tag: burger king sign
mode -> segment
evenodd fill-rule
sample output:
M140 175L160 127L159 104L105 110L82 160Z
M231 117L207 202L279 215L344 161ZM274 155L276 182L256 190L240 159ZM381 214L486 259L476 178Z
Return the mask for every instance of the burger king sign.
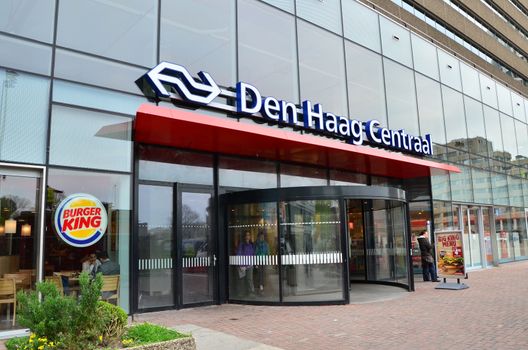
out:
M73 194L64 199L58 206L55 212L54 219L54 223L56 231L63 241L74 247L87 247L93 245L103 237L107 227L107 214L105 209L101 202L93 196L88 194L79 193Z

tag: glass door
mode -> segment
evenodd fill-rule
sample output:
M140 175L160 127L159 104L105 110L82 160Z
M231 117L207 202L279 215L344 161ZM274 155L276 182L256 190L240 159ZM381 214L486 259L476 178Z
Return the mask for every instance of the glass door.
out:
M365 248L365 239L363 209L361 200L347 200L347 228L349 239L349 272L351 280L366 280Z
M489 234L489 215L484 215L484 213L489 214L484 208L461 205L459 206L454 206L460 210L460 216L462 219L462 224L461 229L463 234L464 254L466 267L471 268L479 268L483 266L483 261L482 257L483 253L482 245L481 241L485 241L484 236L484 232L487 228ZM490 253L491 251L491 244L490 246Z

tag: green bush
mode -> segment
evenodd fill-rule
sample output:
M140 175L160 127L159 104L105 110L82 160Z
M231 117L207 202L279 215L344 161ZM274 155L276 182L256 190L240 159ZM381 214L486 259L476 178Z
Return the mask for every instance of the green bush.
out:
M117 345L125 331L128 315L119 307L104 301L99 301L97 305L97 313L102 327L99 332L102 336L102 343L107 346L112 345Z
M146 344L154 343L176 339L186 337L189 335L182 334L176 331L169 329L165 327L148 323L143 323L132 326L128 329L123 337L123 346L128 347Z
M59 348L58 344L55 343L44 337L38 339L33 333L30 337L25 337L13 338L6 341L5 345L8 350L54 350Z
M84 273L79 276L80 294L78 299L60 295L54 284L47 282L37 283L37 292L33 291L27 292L23 291L16 294L19 301L19 322L21 326L29 328L36 339L45 339L53 344L57 349L78 350L94 349L102 341L103 331L107 318L99 318L99 301L102 285L102 278L100 274L93 280L88 274ZM42 293L40 301L37 293Z

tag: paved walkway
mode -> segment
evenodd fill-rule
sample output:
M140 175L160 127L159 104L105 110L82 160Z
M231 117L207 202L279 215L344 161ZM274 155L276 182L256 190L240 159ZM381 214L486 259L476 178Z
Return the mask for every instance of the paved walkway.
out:
M471 288L462 291L435 290L435 283L416 282L416 293L407 293L404 297L379 302L334 306L275 307L261 306L225 305L139 315L135 320L155 322L178 328L196 327L231 335L247 341L252 341L284 349L296 350L301 349L451 349L528 349L528 262L517 262L486 270L471 272L469 280L465 281ZM218 343L200 346L200 350L216 349L230 349Z

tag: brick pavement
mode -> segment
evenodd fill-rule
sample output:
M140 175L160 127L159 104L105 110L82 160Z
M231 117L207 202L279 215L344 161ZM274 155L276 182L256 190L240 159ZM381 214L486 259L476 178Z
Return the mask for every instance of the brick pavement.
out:
M265 306L224 305L138 315L135 320L156 322L170 326L192 324L262 343L286 349L434 349L528 349L528 261L508 264L488 270L470 272L469 289L460 291L436 290L433 283L417 282L416 293L410 293L401 299L366 304L331 306L277 307Z
M180 324L193 324L285 349L433 349L528 349L528 261L506 264L494 269L471 272L470 279L465 282L471 287L463 291L434 290L435 283L417 282L415 293L411 293L400 299L360 305L285 307L230 305L213 306L175 311L144 314L135 318L140 321L150 321L172 326Z

